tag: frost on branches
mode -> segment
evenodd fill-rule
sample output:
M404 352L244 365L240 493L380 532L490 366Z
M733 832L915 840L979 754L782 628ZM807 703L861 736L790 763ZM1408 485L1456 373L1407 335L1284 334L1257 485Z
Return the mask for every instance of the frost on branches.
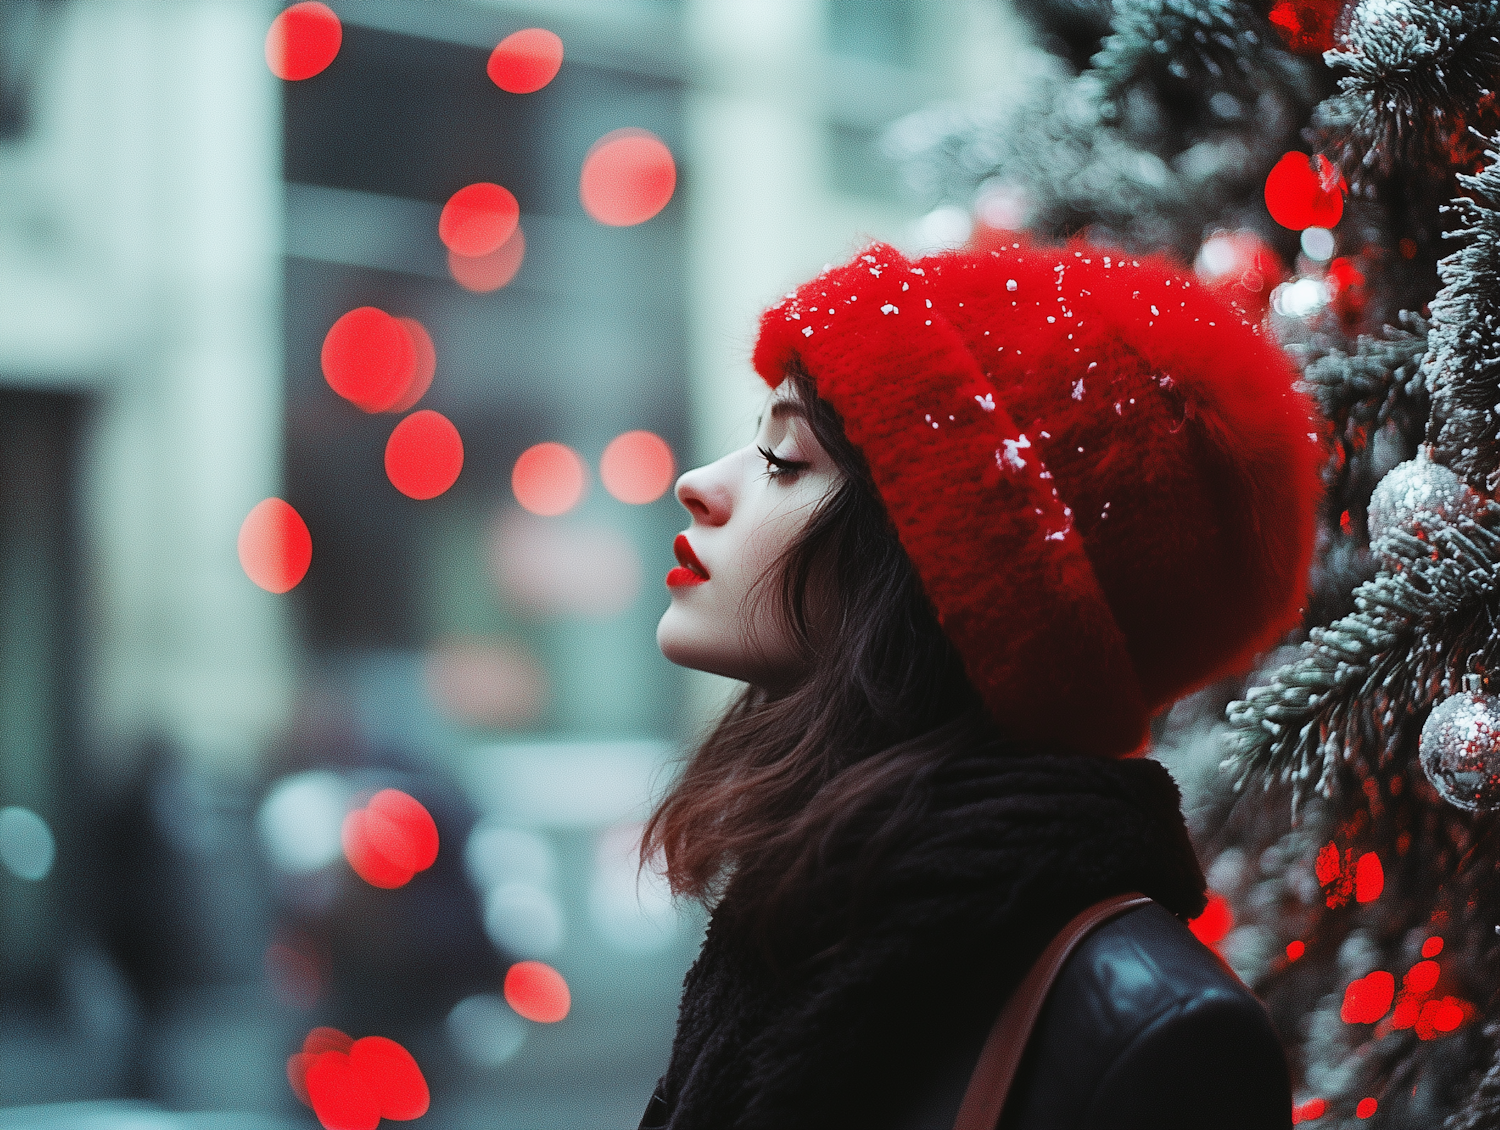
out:
M1437 705L1465 693L1500 720L1500 142L1500 0L1442 3L1387 0L1129 0L1015 0L1054 54L1034 63L1023 95L936 107L896 124L886 139L912 186L934 204L962 204L976 212L976 242L998 237L988 227L1177 256L1289 349L1324 417L1326 492L1305 622L1256 671L1180 702L1160 727L1156 752L1177 774L1210 886L1230 904L1234 922L1215 947L1265 1000L1290 1055L1299 1120L1325 1127L1500 1127L1500 816L1486 804L1487 726L1431 727L1427 763L1442 766L1448 795L1481 797L1477 812L1446 801L1422 770L1422 727ZM1266 176L1288 154L1326 172L1318 192L1349 191L1336 224L1302 233L1273 221L1265 204Z
M1452 210L1465 225L1451 234L1465 243L1438 266L1444 286L1432 304L1433 324L1429 352L1424 364L1434 383L1432 436L1437 454L1475 486L1492 493L1500 486L1500 242L1500 214L1493 205L1500 201L1500 154L1491 149L1484 156L1492 163L1475 176L1459 175L1460 184L1474 194L1456 201Z
M1087 69L1074 75L1062 60L1045 61L1027 99L1017 105L994 99L935 107L898 122L886 143L916 191L937 201L968 203L990 191L1019 193L1030 232L1056 238L1087 230L1102 242L1139 251L1170 249L1190 260L1205 237L1205 225L1258 228L1266 238L1288 243L1265 216L1259 200L1266 169L1290 147L1324 89L1323 67L1284 49L1273 27L1249 5L1231 0L1119 0L1111 30Z

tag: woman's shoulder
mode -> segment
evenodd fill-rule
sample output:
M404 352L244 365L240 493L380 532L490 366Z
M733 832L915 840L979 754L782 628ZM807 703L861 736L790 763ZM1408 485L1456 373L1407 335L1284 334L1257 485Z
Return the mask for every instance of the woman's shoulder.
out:
M1167 910L1152 904L1109 923L1089 938L1065 968L1043 1012L1006 1121L1007 1130L1034 1127L1280 1127L1290 1125L1290 1087L1284 1054L1264 1007L1223 962Z
M1089 936L1066 963L1045 1005L1014 1086L1002 1125L1007 1130L1211 1126L1266 1130L1290 1125L1290 1088L1283 1051L1262 1005L1226 966L1168 911L1154 904L1115 919ZM949 1061L950 1071L929 1090L915 1118L900 1125L916 1130L950 1128L984 1035Z

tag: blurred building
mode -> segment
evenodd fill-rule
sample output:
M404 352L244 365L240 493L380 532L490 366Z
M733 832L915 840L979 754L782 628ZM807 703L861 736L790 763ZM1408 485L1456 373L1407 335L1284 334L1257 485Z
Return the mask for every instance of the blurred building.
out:
M342 0L339 57L318 77L284 84L266 69L263 39L281 4L254 0L8 0L0 9L0 864L0 1107L124 1097L179 1109L242 1109L306 1123L281 1070L305 1030L319 1023L405 1023L435 1090L430 1122L442 1126L632 1126L667 1053L681 976L697 948L701 915L674 911L629 860L636 822L727 687L671 668L653 646L672 534L685 523L670 493L645 505L620 502L600 485L598 460L613 437L640 428L666 439L681 469L747 442L763 394L747 363L760 308L870 236L913 249L957 238L902 195L876 144L882 126L920 105L994 85L1022 33L992 0ZM364 413L332 394L319 369L320 345L334 319L363 304L420 320L438 355L428 406L451 418L465 441L464 473L441 498L417 503L392 489L381 460L396 415ZM394 945L417 929L396 902L362 888L337 853L337 822L358 797L392 782L432 799L450 866L412 881L415 918L478 937L496 964L535 955L565 973L575 1006L563 1024L537 1025L509 1014L481 960ZM623 126L651 130L677 157L677 192L661 214L636 227L603 227L579 206L578 169L595 140ZM525 258L504 287L475 291L457 283L435 229L445 199L481 179L507 185L520 201ZM313 531L313 566L297 589L277 597L250 584L235 557L240 521L272 494L292 502ZM406 962L471 967L472 976L424 982L426 1012L386 1013L378 963L367 987L341 988L311 937L385 937ZM567 514L540 518L517 505L510 478L520 453L540 442L566 443L590 467L587 493ZM485 60L501 37L534 25L560 34L567 52L560 75L535 95L505 95L485 77Z

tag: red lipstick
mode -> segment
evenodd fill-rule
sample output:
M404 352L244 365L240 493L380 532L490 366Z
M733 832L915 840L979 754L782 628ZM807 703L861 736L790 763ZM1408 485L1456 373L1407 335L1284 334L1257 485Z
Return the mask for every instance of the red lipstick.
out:
M685 534L678 534L674 540L673 547L674 553L679 565L668 572L665 581L669 588L695 585L703 583L709 579L709 573L697 558Z

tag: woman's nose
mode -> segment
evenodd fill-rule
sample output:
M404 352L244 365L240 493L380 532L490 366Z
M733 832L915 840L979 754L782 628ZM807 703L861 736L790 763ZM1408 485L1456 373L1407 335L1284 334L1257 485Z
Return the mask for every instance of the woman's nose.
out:
M722 469L723 459L717 463L687 471L680 476L675 487L675 494L680 503L689 511L695 522L706 525L721 525L728 521L732 508L732 496L727 484L715 472Z

